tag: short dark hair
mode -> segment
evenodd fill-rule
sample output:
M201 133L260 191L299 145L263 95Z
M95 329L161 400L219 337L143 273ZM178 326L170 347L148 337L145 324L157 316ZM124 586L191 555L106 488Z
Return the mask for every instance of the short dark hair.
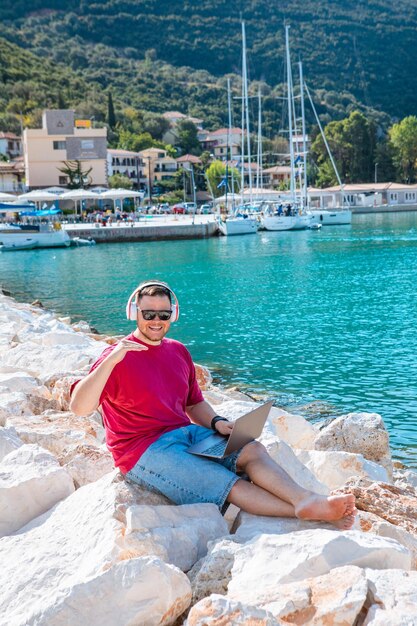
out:
M141 289L139 284L137 295L136 298L138 304L143 296L167 296L172 305L172 300L171 291L168 286L164 286L166 284L159 281L155 281L155 284L146 284L146 283L150 283L153 281L146 281L145 285L147 285Z

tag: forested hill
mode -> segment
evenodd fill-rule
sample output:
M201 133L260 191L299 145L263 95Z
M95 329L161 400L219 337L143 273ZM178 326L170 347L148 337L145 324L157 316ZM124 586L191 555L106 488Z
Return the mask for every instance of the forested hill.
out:
M291 23L291 43L293 59L302 58L307 81L319 96L322 111L327 110L330 117L341 117L349 106L359 103L369 110L379 111L397 119L417 111L417 75L415 68L417 45L417 3L413 0L318 0L257 0L234 2L223 0L203 0L195 1L165 0L70 0L4 0L0 3L1 37L66 71L69 77L77 76L98 88L115 89L117 99L131 105L158 111L173 107L204 115L214 122L220 117L219 89L225 87L220 78L229 73L239 73L241 61L241 15L246 21L250 80L264 82L264 92L274 90L284 79L284 21ZM0 98L0 105L20 96L12 90L6 71L1 80L9 83ZM69 100L86 95L70 89Z

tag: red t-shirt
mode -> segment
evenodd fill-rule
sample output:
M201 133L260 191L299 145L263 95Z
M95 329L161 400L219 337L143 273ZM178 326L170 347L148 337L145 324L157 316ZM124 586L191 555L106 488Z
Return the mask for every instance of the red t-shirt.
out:
M100 401L105 429L107 446L113 456L115 464L123 473L127 473L136 463L145 450L164 433L191 424L186 412L186 407L196 404L204 400L196 379L195 368L190 354L184 345L175 340L164 338L159 346L145 344L149 350L137 352L128 352L122 361L115 366L101 394ZM94 370L115 347L115 344L106 349L92 367L90 371ZM141 343L132 333L127 339Z

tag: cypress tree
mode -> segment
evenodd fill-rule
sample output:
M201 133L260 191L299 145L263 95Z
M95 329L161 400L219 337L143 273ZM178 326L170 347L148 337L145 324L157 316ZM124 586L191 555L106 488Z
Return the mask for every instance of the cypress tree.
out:
M108 107L107 120L110 128L112 129L115 127L116 123L116 119L111 91L108 94Z

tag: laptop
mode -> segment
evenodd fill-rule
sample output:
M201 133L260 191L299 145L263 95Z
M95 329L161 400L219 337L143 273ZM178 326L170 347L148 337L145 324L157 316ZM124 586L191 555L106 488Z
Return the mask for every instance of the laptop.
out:
M274 401L269 401L237 419L234 423L232 433L228 436L224 436L218 433L214 433L198 443L193 445L187 449L187 452L201 456L220 459L226 457L261 435L263 428Z

